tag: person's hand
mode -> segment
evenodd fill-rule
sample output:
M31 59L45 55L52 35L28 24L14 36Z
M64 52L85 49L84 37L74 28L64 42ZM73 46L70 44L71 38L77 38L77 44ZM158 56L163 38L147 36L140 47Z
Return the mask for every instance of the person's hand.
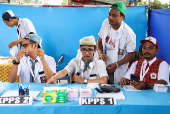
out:
M52 84L52 82L54 87L56 83L56 79L53 75L51 78L47 80L46 85L46 87L50 87L48 85L48 83Z
M105 62L107 62L107 58L106 55L102 54L99 56L99 59L101 59Z
M78 75L74 75L72 78L73 81L79 83L84 83L84 79L83 79L79 76Z
M107 72L109 74L113 73L117 67L116 64L117 63L113 63L109 64L106 68L108 69Z
M36 52L36 55L39 56L41 61L44 59L44 55L45 51L41 48L38 48Z
M14 42L9 43L8 48L12 48L14 46L18 44L18 42L16 41L12 41Z
M120 86L121 88L123 84L124 87L125 85L130 83L129 79L123 78L122 78L120 82Z
M140 90L145 89L145 83L141 82L142 81L137 82L133 80L134 81L130 81L131 84L129 85L132 85L135 89Z
M19 62L22 57L28 53L28 49L22 49L24 50L19 50L16 58L16 62Z

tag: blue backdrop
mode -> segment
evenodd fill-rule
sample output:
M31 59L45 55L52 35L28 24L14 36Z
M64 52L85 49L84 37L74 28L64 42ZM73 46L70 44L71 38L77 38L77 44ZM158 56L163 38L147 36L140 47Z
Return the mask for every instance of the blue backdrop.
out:
M0 4L0 15L7 10L12 10L16 15L20 15L22 18L26 18L30 19L33 23L36 29L37 33L42 39L42 46L46 54L54 57L56 61L57 61L61 54L65 54L64 64L59 65L59 70L65 67L71 59L75 57L77 53L77 49L79 48L79 39L83 38L83 37L92 35L95 36L97 42L98 37L98 33L104 20L108 15L109 8L103 7L47 7L42 7L22 6L12 5ZM128 7L127 9L126 18L125 22L133 29L136 34L137 38L137 50L140 44L140 40L146 38L147 26L147 19L145 6L136 6L134 7ZM0 46L1 52L0 50L0 55L6 56L10 56L8 45L11 41L17 40L17 34L15 26L12 28L5 25L5 24L1 19L0 24Z
M150 13L149 23L148 27L149 27L148 35L151 36L155 37L156 38L158 42L158 46L160 49L157 55L157 57L158 57L164 60L170 64L170 56L169 52L170 46L170 25L169 27L170 23L170 9L154 9L156 10L151 10Z

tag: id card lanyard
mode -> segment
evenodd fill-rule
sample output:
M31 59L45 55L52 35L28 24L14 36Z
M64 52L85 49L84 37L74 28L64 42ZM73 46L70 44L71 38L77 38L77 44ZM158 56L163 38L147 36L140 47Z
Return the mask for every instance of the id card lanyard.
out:
M36 77L33 72L31 66L31 61L30 63L29 59L27 59L27 63L29 67L31 73L34 78L34 82L36 78L34 77ZM38 75L39 75L40 64L37 69Z
M143 65L142 63L140 74L140 80L141 82L148 71L149 69L149 66L144 72L143 69Z

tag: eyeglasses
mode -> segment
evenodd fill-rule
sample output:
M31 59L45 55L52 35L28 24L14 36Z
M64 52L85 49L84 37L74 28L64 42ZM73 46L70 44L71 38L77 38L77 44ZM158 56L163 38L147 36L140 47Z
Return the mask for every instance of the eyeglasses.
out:
M32 43L27 43L29 44L24 44L20 47L25 48L30 44Z
M92 53L94 50L90 48L87 50L86 48L82 48L81 51L83 53L89 52L87 53Z

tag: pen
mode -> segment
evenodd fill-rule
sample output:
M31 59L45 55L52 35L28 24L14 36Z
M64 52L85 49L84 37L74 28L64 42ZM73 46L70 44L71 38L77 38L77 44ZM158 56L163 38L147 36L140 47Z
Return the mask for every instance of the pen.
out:
M30 88L30 84L27 88L28 90Z

